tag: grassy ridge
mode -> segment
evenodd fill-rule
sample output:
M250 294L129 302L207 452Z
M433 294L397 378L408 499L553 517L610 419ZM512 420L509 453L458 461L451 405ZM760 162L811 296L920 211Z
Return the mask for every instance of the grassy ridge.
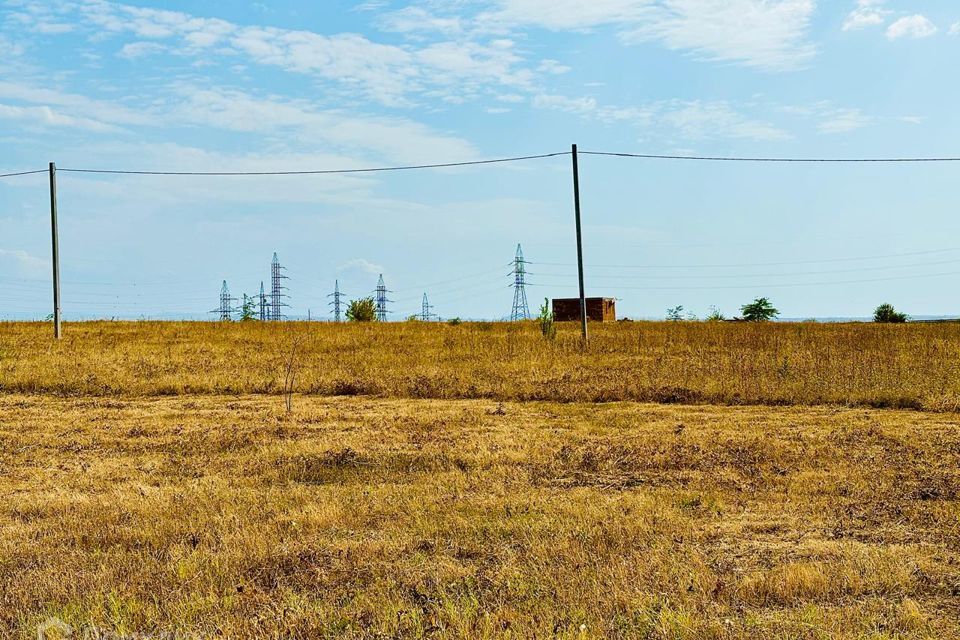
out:
M283 391L284 365L298 337L296 392L323 395L369 394L415 398L483 398L504 400L599 401L625 400L692 403L797 405L830 404L951 411L960 408L960 325L644 323L592 326L590 346L581 350L574 326L563 326L555 343L544 340L534 324L468 323L461 325L402 323L367 325L224 323L98 322L66 325L64 341L54 345L48 324L0 323L0 392L106 396L209 394L275 394Z
M275 397L73 398L0 395L0 633L3 638L36 638L36 624L50 616L107 633L186 638L634 638L657 640L809 638L927 639L956 637L959 623L960 438L955 415L824 407L691 407L624 404L595 405L354 398L296 398L291 415Z

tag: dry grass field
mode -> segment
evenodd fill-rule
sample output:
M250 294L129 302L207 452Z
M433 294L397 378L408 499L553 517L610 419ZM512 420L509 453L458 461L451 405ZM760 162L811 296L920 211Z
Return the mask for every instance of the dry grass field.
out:
M297 343L296 392L320 395L371 395L412 398L580 402L630 401L697 404L837 405L960 411L960 324L922 325L691 323L626 323L593 327L589 349L581 350L577 326L563 326L555 343L544 341L535 323L467 323L457 326L411 322L367 325L222 323L101 322L67 325L64 340L54 345L49 324L0 323L0 391L102 397L202 394L278 394L283 392L285 363Z
M811 638L960 638L960 415L960 328L952 326L629 324L596 328L589 348L581 349L570 326L551 344L533 326L396 324L373 326L94 323L67 326L63 343L52 344L48 325L0 324L0 637L37 638L37 625L53 616L94 637L187 638ZM295 343L296 378L290 413L283 398L285 367Z

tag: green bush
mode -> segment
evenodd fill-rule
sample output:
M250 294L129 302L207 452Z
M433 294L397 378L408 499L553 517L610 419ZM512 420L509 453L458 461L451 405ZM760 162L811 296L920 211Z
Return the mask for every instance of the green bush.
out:
M897 312L893 305L888 303L883 303L876 308L874 312L874 322L881 323L905 323L909 317L906 314Z
M740 307L743 315L743 320L753 322L762 322L771 320L779 315L779 311L772 305L768 299L764 297L756 298L753 302Z
M359 299L350 301L346 313L347 321L356 322L372 322L376 320L376 303L372 297Z

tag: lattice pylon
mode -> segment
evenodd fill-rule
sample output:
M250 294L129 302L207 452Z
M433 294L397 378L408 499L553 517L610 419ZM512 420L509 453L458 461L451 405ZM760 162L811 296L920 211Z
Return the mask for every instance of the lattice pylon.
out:
M387 320L387 316L390 312L388 311L387 304L392 301L387 298L389 291L386 287L384 279L382 274L380 274L375 292L375 309L377 321L384 322Z
M340 290L338 280L335 280L335 291L327 296L332 298L332 300L329 304L333 309L333 317L335 322L342 322L342 304L343 294Z
M514 262L513 260L514 292L514 298L509 321L527 320L531 318L525 289L526 283L526 262L523 255L521 245L518 243Z

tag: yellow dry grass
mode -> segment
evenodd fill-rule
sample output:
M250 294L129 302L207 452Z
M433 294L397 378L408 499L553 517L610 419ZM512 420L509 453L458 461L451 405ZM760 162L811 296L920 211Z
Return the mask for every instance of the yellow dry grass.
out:
M65 343L53 345L40 325L0 325L0 633L0 637L35 638L38 623L55 616L82 632L146 638L826 638L951 638L960 636L960 417L956 413L958 331L952 327L758 327L648 324L597 328L591 348L582 353L568 330L552 346L531 329L500 325L344 327L97 323L69 326ZM285 350L295 335L304 335L292 413L280 398ZM663 388L676 390L669 403L693 398L701 404L643 404L630 401ZM881 409L892 399L937 411ZM772 355L787 356L787 374L777 378ZM749 372L755 377L721 382L720 373ZM881 362L896 378L855 364ZM719 406L753 401L769 406ZM851 375L820 381L838 370Z
M284 363L294 341L300 339L297 392L324 395L370 394L414 398L477 398L574 402L637 401L732 404L835 404L960 411L960 324L925 325L817 324L631 323L592 326L591 346L582 350L575 325L563 326L555 343L543 340L535 323L467 323L457 326L420 323L337 325L314 323L212 323L102 322L66 325L64 341L53 345L48 324L0 323L0 391L95 396L279 393L283 390Z

